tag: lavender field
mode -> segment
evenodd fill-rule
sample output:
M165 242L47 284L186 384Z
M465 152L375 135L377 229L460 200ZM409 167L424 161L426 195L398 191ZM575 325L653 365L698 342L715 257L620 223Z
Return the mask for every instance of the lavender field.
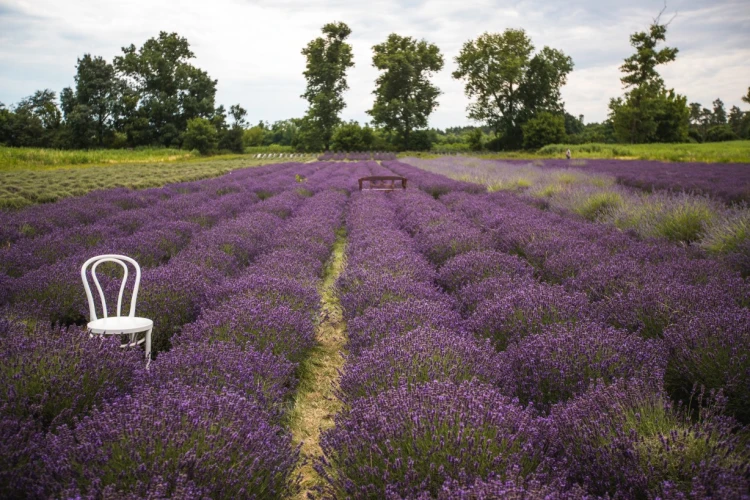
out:
M379 161L287 163L234 171L222 177L138 191L116 189L0 214L0 375L0 498L436 498L749 498L750 486L750 283L732 262L666 238L652 238L553 210L513 190L488 191L484 185L452 179L383 156ZM140 350L119 349L118 341L89 340L80 266L89 257L109 252L133 256L144 268L137 315L154 319L154 359L147 370ZM396 174L409 178L409 189L390 193L357 191L358 177ZM119 274L104 270L107 294L117 294Z

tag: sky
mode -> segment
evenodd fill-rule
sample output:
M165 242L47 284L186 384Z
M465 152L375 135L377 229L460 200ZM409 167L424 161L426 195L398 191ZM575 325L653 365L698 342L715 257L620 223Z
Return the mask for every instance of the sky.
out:
M664 6L663 0L631 0L627 2L607 0L373 0L203 0L0 0L0 102L10 105L42 88L58 91L73 84L77 59L87 52L110 60L131 43L138 47L161 31L175 32L188 39L196 58L192 62L218 81L217 104L241 104L248 112L249 121L273 121L302 116L307 107L303 98L305 60L300 51L328 22L343 21L350 26L355 66L349 70L344 119L368 122L377 70L372 67L372 46L385 40L391 32L436 43L445 57L445 66L432 80L442 90L437 110L430 116L430 126L439 128L475 124L466 117L467 100L461 81L452 79L456 57L465 42L485 32L501 32L508 28L524 28L538 50L546 45L561 50L573 58L575 67L562 91L567 111L589 122L606 120L609 99L623 94L618 67L633 51L628 38L633 32L645 30ZM728 110L734 104L747 111L750 106L740 101L750 85L750 0L669 0L661 20L670 20L666 44L679 49L677 60L659 69L668 87L709 108L713 99L722 98Z

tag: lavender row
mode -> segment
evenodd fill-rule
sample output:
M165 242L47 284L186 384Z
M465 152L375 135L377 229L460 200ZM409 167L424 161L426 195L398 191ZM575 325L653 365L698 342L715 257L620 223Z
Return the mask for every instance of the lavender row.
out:
M143 264L147 266L159 265L184 240L206 227L211 227L224 219L237 216L261 196L267 198L288 188L296 173L302 174L313 169L307 165L285 167L274 173L262 175L250 169L211 180L212 187L176 195L183 187L168 186L159 190L170 193L163 196L155 196L151 193L127 192L133 208L123 209L109 213L107 203L104 207L96 200L90 200L85 196L78 199L76 207L87 207L90 214L82 215L88 223L69 226L62 224L54 228L45 225L60 222L51 217L47 205L38 220L31 221L35 207L22 214L16 214L29 227L44 227L45 233L36 237L18 238L0 251L0 271L12 276L19 276L29 271L81 252L106 253L113 248L122 247L142 255ZM95 193L105 200L121 198L122 190L110 190ZM77 214L64 207L57 207L57 212ZM142 200L146 206L136 206L136 200ZM178 233L181 238L169 237ZM70 204L70 199L60 202Z
M530 456L533 469L540 454L517 449L537 430L532 430L532 414L511 402L492 386L499 382L495 377L496 356L490 346L463 332L454 301L435 286L436 268L418 251L417 244L401 227L390 196L366 193L353 197L347 222L350 243L347 249L347 269L338 280L348 324L350 356L340 382L340 394L346 409L336 417L336 427L322 435L322 445L326 458L318 463L318 470L330 481L325 491L333 497L374 498L432 496L474 481L506 473Z
M602 324L598 309L590 307L584 294L533 280L531 267L518 257L482 248L471 221L446 210L426 195L414 193L397 198L402 222L432 261L441 262L439 248L456 248L456 243L474 241L477 249L451 257L439 270L438 282L454 293L468 319L464 327L481 337L489 337L500 351L493 374L500 393L549 416L543 423L539 446L546 450L540 467L523 481L575 496L581 493L635 496L698 494L716 490L731 498L748 488L748 452L733 421L711 413L720 408L732 410L732 401L718 397L712 409L703 409L699 423L693 424L685 411L670 403L662 388L670 342L643 338L630 332ZM674 451L687 444L681 439L665 440L656 452L664 462L656 467L649 457L640 456L641 440L648 441L660 433L676 435L682 432L711 439L715 446L695 456ZM707 356L725 359L732 348L728 369L738 369L745 358L722 333L714 336L723 347ZM585 427L592 419L579 411L595 409L595 398L605 398L613 408L610 419L594 420L595 424ZM748 320L721 314L725 322L713 321L714 332L725 331L734 320L731 330L735 335L747 330ZM630 460L605 455L624 449L630 450ZM643 415L644 423L629 422L630 411ZM492 491L484 483L461 492ZM624 433L608 446L601 436L610 436ZM608 450L600 454L590 454L591 447ZM745 404L745 399L733 402L735 410ZM695 352L703 352L708 345L704 341ZM575 437L580 449L569 445ZM435 241L435 234L444 235L444 239ZM601 465L616 462L614 469ZM491 489L509 486L500 482ZM654 404L660 411L648 413ZM614 471L626 471L624 475L613 475ZM617 414L624 406L626 416ZM711 327L703 325L703 335ZM536 235L549 233L537 230Z
M574 167L585 172L605 173L614 176L620 183L649 191L664 190L709 194L730 202L750 201L750 169L748 164L734 163L730 164L687 162L668 163L654 161L590 160L577 161ZM570 168L570 161L546 159L537 165L546 168ZM508 160L504 162L517 163L519 161Z
M134 190L122 188L94 191L82 196L63 200L55 203L32 206L17 212L0 212L0 244L4 245L28 238L32 238L63 229L79 228L114 217L126 212L154 207L163 204L165 209L169 207L170 199L193 195L196 201L215 198L245 190L246 185L256 179L267 183L270 178L282 179L281 172L287 172L293 177L300 164L290 163L237 170L220 177L188 182L172 184L163 187L140 190ZM262 198L265 194L264 188L260 187L257 194Z
M138 314L155 319L153 348L156 352L168 349L171 336L178 332L181 326L194 320L202 307L214 294L213 290L228 276L235 274L251 260L267 243L267 239L306 197L297 192L295 180L282 173L284 181L290 189L256 204L251 200L235 199L237 206L228 213L246 212L240 218L228 220L206 231L200 233L165 265L147 269L143 273L143 285L139 295ZM23 317L33 317L53 323L70 324L84 324L87 310L81 291L79 270L80 262L89 257L91 253L82 253L28 273L10 282L8 297L12 311ZM106 279L110 297L115 296L119 277L114 279ZM245 225L245 241L237 243L237 236L244 233L238 229ZM112 248L115 253L128 253L126 248Z
M28 496L144 496L278 497L295 490L295 480L289 475L297 460L297 451L291 446L289 436L279 425L282 409L296 385L295 366L276 345L312 344L312 319L317 305L314 282L326 257L320 251L320 244L331 244L346 196L328 189L307 199L294 189L256 205L268 209L257 218L237 218L226 231L253 239L261 235L274 224L280 228L260 242L252 265L223 268L215 284L225 295L209 294L199 320L187 326L176 348L157 357L148 373L143 373L141 360L130 364L130 373L111 357L133 354L107 342L109 357L100 354L95 363L86 358L99 343L86 340L81 331L62 332L55 352L61 357L74 339L81 347L78 352L84 362L75 377L60 371L67 366L64 362L39 371L41 349L29 348L8 354L16 370L35 359L36 366L17 378L16 392L24 395L55 380L62 390L44 397L56 404L51 411L67 406L73 388L90 397L79 406L59 412L68 418L53 428L35 415L11 419L2 411L3 435L16 435L0 473L0 491L23 492ZM252 321L269 337L273 327L278 338L263 346L248 325L232 324L232 328L208 327L207 318L217 318L216 312L232 303L236 314L250 301L266 306ZM298 322L283 326L292 308L275 305L293 282L308 294L291 296L292 300L311 298L296 311ZM86 376L103 372L101 366L109 367L121 387L111 387L111 378ZM28 409L22 398L12 395L3 400L3 411L11 404ZM326 173L320 172L321 183L308 183L309 193L323 189ZM286 221L278 216L261 217L282 208L292 214ZM289 258L310 264L310 269L287 265ZM304 258L316 254L314 262ZM207 264L188 263L197 268ZM240 237L235 243L248 243ZM203 242L208 250L209 237Z

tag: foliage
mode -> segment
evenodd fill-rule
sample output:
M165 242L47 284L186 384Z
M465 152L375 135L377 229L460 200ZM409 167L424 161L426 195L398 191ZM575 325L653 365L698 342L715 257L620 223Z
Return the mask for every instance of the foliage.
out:
M410 137L413 130L426 127L428 118L438 105L437 98L441 91L428 80L433 73L441 70L444 64L443 57L437 46L424 40L418 41L410 37L403 37L394 33L390 35L386 41L373 47L373 66L382 72L376 80L376 88L373 92L376 97L373 106L367 113L372 116L375 124L382 125L385 130L397 132L404 149L410 149Z
M527 121L523 126L523 143L524 149L538 149L549 144L556 144L562 142L565 137L565 121L563 116L559 115L554 115L548 112L541 112L535 117Z
M523 29L508 29L501 33L485 33L474 40L466 41L456 59L458 68L453 74L454 79L465 79L465 94L473 101L469 107L469 118L483 122L493 129L496 139L504 138L498 145L504 148L519 148L523 141L520 126L541 111L561 112L563 108L560 91L573 67L572 59L557 49L545 47L532 57L534 46Z
M652 142L684 142L687 138L690 110L687 106L687 98L665 88L665 84L656 70L657 66L674 61L678 52L676 48L664 47L657 50L657 44L666 40L667 24L661 24L659 15L650 26L648 31L637 32L630 36L631 45L636 49L636 53L626 59L620 69L625 75L620 79L624 86L628 90L623 98L614 98L610 100L610 115L616 135L621 142L637 143Z
M355 121L341 124L334 129L330 146L331 150L338 151L362 151L371 150L374 139L374 134L372 129L366 125L362 127Z
M206 155L216 150L218 143L218 134L215 128L210 121L204 118L193 118L187 122L187 129L183 138L183 144L186 149L197 149L202 155Z
M114 58L114 67L126 78L134 93L128 104L131 108L126 116L123 128L132 144L150 144L157 142L167 146L180 143L179 133L187 128L188 121L195 118L209 118L213 115L217 81L211 79L206 73L188 62L195 57L187 40L176 33L160 32L158 38L150 38L137 50L134 44L123 48L123 55Z
M351 45L345 41L352 31L344 22L326 24L322 29L325 38L319 37L311 41L302 51L307 60L304 76L307 80L307 87L305 92L302 96L309 102L310 106L306 114L307 123L315 129L325 150L329 150L336 125L340 122L339 114L345 106L343 94L348 88L346 77L346 71L354 65Z

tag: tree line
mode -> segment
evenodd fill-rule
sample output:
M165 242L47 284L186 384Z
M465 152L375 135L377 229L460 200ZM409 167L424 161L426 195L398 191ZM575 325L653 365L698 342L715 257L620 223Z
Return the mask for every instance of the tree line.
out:
M629 39L635 51L620 67L625 95L610 100L608 118L602 123L587 123L567 111L560 92L575 64L563 51L546 46L538 50L523 29L507 29L501 33L485 33L464 43L455 60L454 78L463 82L469 104L466 116L481 125L440 130L427 128L429 117L437 107L441 90L430 80L444 67L444 57L436 44L393 33L373 48L372 65L378 69L369 124L342 121L340 115L346 105L347 72L354 64L349 27L340 21L322 26L322 34L304 46L306 88L302 96L309 104L304 117L249 125L245 108L236 103L228 111L214 102L218 82L193 64L195 57L187 40L176 33L162 32L138 48L131 44L110 62L87 53L77 61L74 85L57 93L48 89L38 91L9 108L0 103L0 144L68 149L160 146L199 150L202 154L222 150L241 152L247 147L281 145L300 151L394 149L502 150L535 149L551 143L615 142L636 143L659 142L716 141L750 138L750 113L733 106L728 114L719 98L709 110L666 87L657 67L675 60L679 49L664 46L669 23L661 22L661 13L645 31L634 33ZM750 104L750 87L743 101Z

